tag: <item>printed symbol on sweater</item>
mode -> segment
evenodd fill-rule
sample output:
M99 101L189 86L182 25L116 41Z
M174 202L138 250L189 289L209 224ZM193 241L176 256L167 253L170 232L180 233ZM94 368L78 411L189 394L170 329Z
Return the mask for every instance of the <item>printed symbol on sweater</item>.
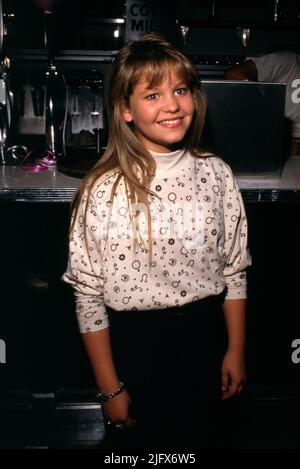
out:
M165 235L168 231L168 227L162 227L159 229L159 233L162 235Z
M209 217L206 218L206 223L209 224L211 224L214 219L215 218Z
M96 312L88 312L84 314L84 317L87 319L89 319L93 317L95 313Z
M115 271L116 272L114 272L110 275L115 276L117 271L119 270L117 266L117 263L115 263L114 262L113 267Z
M185 274L187 276L190 274L186 271L183 270L185 269L181 269L180 273L179 271L178 274L180 276L181 276Z
M119 293L120 291L120 287L119 286L115 286L113 289L113 290L115 293Z
M154 294L152 297L152 300L155 306L160 306L161 304L161 302L155 300Z
M105 191L103 190L99 190L99 192L98 190L96 194L97 198L101 199L99 198L103 198Z
M180 250L180 253L186 257L187 257L188 251L183 245Z
M219 194L220 191L220 187L217 185L213 185L212 189L214 193Z
M130 302L131 296L127 297L124 297L122 300L123 304L128 304Z
M130 278L129 275L125 274L122 274L121 276L121 280L124 282L128 282Z
M173 287L176 288L179 286L180 282L181 281L173 281L172 284Z
M162 273L165 278L169 276L169 271L168 270L164 270Z
M173 202L177 199L177 195L173 192L172 192L168 194L168 199L172 202Z
M147 282L148 278L148 275L147 274L143 274L141 279L140 282L142 283L143 282Z
M143 243L139 243L139 246L142 253L148 253L149 251L148 249L144 247Z
M134 260L131 265L133 266L131 267L135 270L139 270L138 271L140 270L141 262L137 260Z
M165 255L166 255L166 251L167 253L166 248L164 245L162 248L162 256L160 256L160 259L163 260Z
M133 287L129 289L132 291L136 291L138 289L141 291L139 292L143 292L143 288L139 287L136 285Z
M231 217L231 221L234 222L236 222L238 218L236 215L232 215Z
M110 249L113 253L114 252L116 251L118 247L118 243L115 244L114 242L113 244L111 244Z
M193 267L195 261L191 259L191 261L190 259L187 265L187 267Z
M168 265L175 266L177 264L177 260L174 258L170 258L168 262L170 264Z
M192 196L191 195L187 195L186 198L187 201L191 201L192 200Z
M178 186L183 187L185 186L185 184L179 181L179 177L174 178L176 179L177 183Z
M125 217L127 213L128 209L127 207L120 207L118 211L119 215L123 217Z

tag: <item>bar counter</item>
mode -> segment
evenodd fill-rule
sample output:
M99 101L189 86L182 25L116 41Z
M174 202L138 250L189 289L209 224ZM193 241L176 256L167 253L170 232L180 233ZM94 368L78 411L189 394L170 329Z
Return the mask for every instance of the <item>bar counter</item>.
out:
M80 178L68 176L61 172L55 167L50 168L46 171L38 173L28 173L24 171L18 166L2 166L0 178L0 201L31 202L54 202L69 203L72 199L81 180ZM256 202L300 202L300 156L293 156L288 158L281 171L257 173L237 173L236 177L245 202L255 203Z

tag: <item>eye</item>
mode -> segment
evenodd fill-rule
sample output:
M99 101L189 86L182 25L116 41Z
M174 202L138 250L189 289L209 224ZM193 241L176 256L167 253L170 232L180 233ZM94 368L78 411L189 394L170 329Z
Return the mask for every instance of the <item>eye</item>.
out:
M187 94L188 90L188 88L186 87L182 87L177 89L176 89L175 93L180 96L185 95Z
M146 99L150 101L153 100L157 99L159 95L157 94L159 93L154 93L152 94L151 94L147 96L146 95Z

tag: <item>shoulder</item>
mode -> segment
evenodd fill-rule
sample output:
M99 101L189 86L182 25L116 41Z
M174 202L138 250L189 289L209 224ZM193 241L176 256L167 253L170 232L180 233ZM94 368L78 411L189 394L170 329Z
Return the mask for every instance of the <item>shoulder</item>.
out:
M116 170L111 170L102 175L94 181L89 190L87 187L84 192L85 194L89 194L90 197L94 199L95 202L101 202L110 198L112 189L117 179L120 174L120 171L115 169Z
M235 178L231 168L222 158L217 155L210 153L206 152L202 152L199 156L195 157L195 174L197 179L201 179L203 177L210 182L211 187L219 187L222 193L226 193L228 189L229 190L235 189L238 190L238 186Z
M203 152L199 152L197 156L195 156L196 164L198 166L200 166L208 170L212 170L215 173L221 173L228 174L232 175L232 171L230 167L222 158L215 154L205 151L201 151Z
M289 51L282 51L255 57L251 57L251 60L255 62L257 66L266 66L273 67L279 70L284 69L289 69L295 61L297 59L297 55L293 52Z

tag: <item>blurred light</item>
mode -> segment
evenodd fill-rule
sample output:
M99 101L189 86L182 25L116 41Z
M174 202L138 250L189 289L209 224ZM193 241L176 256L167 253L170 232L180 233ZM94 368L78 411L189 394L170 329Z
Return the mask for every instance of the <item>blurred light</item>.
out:
M113 34L115 38L119 38L120 36L120 30L119 29L115 29Z

